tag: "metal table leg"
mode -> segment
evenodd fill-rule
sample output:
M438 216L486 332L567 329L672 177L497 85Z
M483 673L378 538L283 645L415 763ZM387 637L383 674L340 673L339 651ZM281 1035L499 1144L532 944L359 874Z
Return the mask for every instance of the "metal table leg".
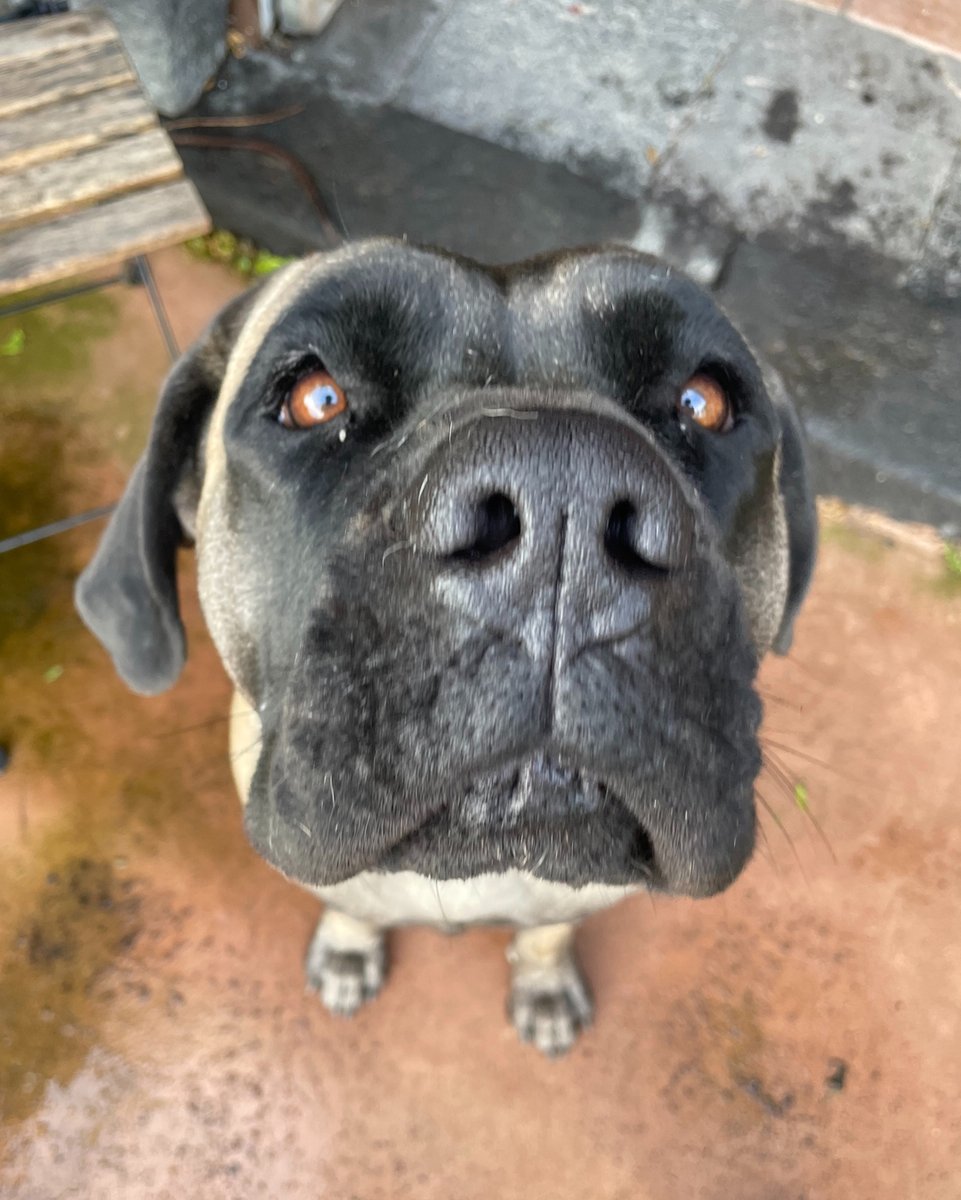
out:
M130 261L121 273L108 279L89 282L30 300L0 308L0 316L14 315L122 283L144 286L171 362L176 361L180 351L155 279L146 256L141 255ZM117 508L115 504L101 506L0 540L0 555L110 515Z

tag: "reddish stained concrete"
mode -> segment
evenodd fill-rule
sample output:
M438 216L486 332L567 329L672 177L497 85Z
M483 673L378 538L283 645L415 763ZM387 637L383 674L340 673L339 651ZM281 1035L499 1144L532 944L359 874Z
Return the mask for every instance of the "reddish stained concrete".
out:
M947 51L955 55L961 55L961 7L956 0L855 0L851 0L844 10L856 19L922 43L934 49Z
M800 0L809 5L843 15L859 22L920 44L936 52L945 52L961 58L961 5L955 0L851 0Z
M762 778L766 843L731 891L707 903L637 898L584 924L579 950L597 996L597 1022L567 1059L549 1063L518 1043L504 1016L506 932L482 930L451 939L420 929L397 934L386 992L351 1023L331 1018L304 989L301 960L319 908L247 849L225 759L227 685L199 622L188 555L183 593L193 653L175 690L152 701L130 697L70 611L69 580L95 544L95 530L78 531L51 548L0 561L0 736L14 751L0 788L0 1188L4 1200L302 1197L614 1200L957 1200L961 1171L961 829L957 814L961 704L961 589L949 585L941 562L830 521L814 590L789 659L764 665L768 743L792 785L801 780L827 844L769 771ZM78 437L64 440L61 468L75 506L114 495L130 453L85 408ZM235 287L229 279L167 255L157 265L185 337ZM122 299L118 330L100 342L92 369L108 393L112 342L150 335L136 295ZM40 413L56 404L60 383L33 389ZM36 479L48 471L51 449L37 442Z

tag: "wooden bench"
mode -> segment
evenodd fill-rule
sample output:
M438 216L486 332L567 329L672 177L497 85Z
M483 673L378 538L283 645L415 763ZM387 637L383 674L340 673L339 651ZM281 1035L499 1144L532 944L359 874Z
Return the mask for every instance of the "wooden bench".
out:
M210 220L192 184L184 178L181 160L145 98L111 21L101 12L87 11L11 22L0 27L0 297L99 271L208 231Z
M123 280L144 284L171 358L177 355L176 343L145 254L207 232L210 220L192 184L184 178L181 161L144 96L112 23L100 12L78 12L0 24L0 315L21 311ZM1 554L109 514L114 506L105 506L0 540ZM47 290L48 286L92 274L94 279L69 289ZM113 278L102 278L105 269L124 263L127 269ZM41 293L4 303L2 299L38 287Z

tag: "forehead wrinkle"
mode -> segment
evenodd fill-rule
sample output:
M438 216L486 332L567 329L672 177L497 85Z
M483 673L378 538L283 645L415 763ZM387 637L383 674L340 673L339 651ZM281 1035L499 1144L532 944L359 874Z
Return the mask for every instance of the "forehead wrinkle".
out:
M588 335L583 317L586 309L600 318L615 318L625 296L633 295L640 299L661 289L665 276L652 271L650 264L626 251L622 254L600 251L595 254L576 255L556 260L539 276L521 276L509 290L508 301L522 366L536 378L561 386L583 379L584 364L592 359L586 348Z
M639 300L654 295L670 296L673 273L670 268L653 263L640 254L617 249L557 260L544 274L537 276L522 276L513 283L508 295L510 310L516 315L533 317L540 326L553 318L576 314L586 305L600 315L614 311L626 298L634 297Z

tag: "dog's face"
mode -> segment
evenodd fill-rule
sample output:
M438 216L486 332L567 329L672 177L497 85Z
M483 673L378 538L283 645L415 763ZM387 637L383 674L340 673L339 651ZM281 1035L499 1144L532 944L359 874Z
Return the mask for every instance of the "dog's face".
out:
M133 688L151 693L173 683L185 656L174 579L175 547L186 537L197 541L201 603L229 674L259 715L263 737L245 808L248 835L266 859L300 882L321 887L369 870L413 870L440 880L515 868L558 882L640 884L681 894L706 895L730 883L752 853L759 703L752 686L759 658L775 641L786 646L814 554L814 522L796 421L785 399L770 396L747 346L706 295L684 278L628 250L579 251L498 270L397 243L374 242L296 263L225 310L167 380L149 448L78 591L81 610Z

